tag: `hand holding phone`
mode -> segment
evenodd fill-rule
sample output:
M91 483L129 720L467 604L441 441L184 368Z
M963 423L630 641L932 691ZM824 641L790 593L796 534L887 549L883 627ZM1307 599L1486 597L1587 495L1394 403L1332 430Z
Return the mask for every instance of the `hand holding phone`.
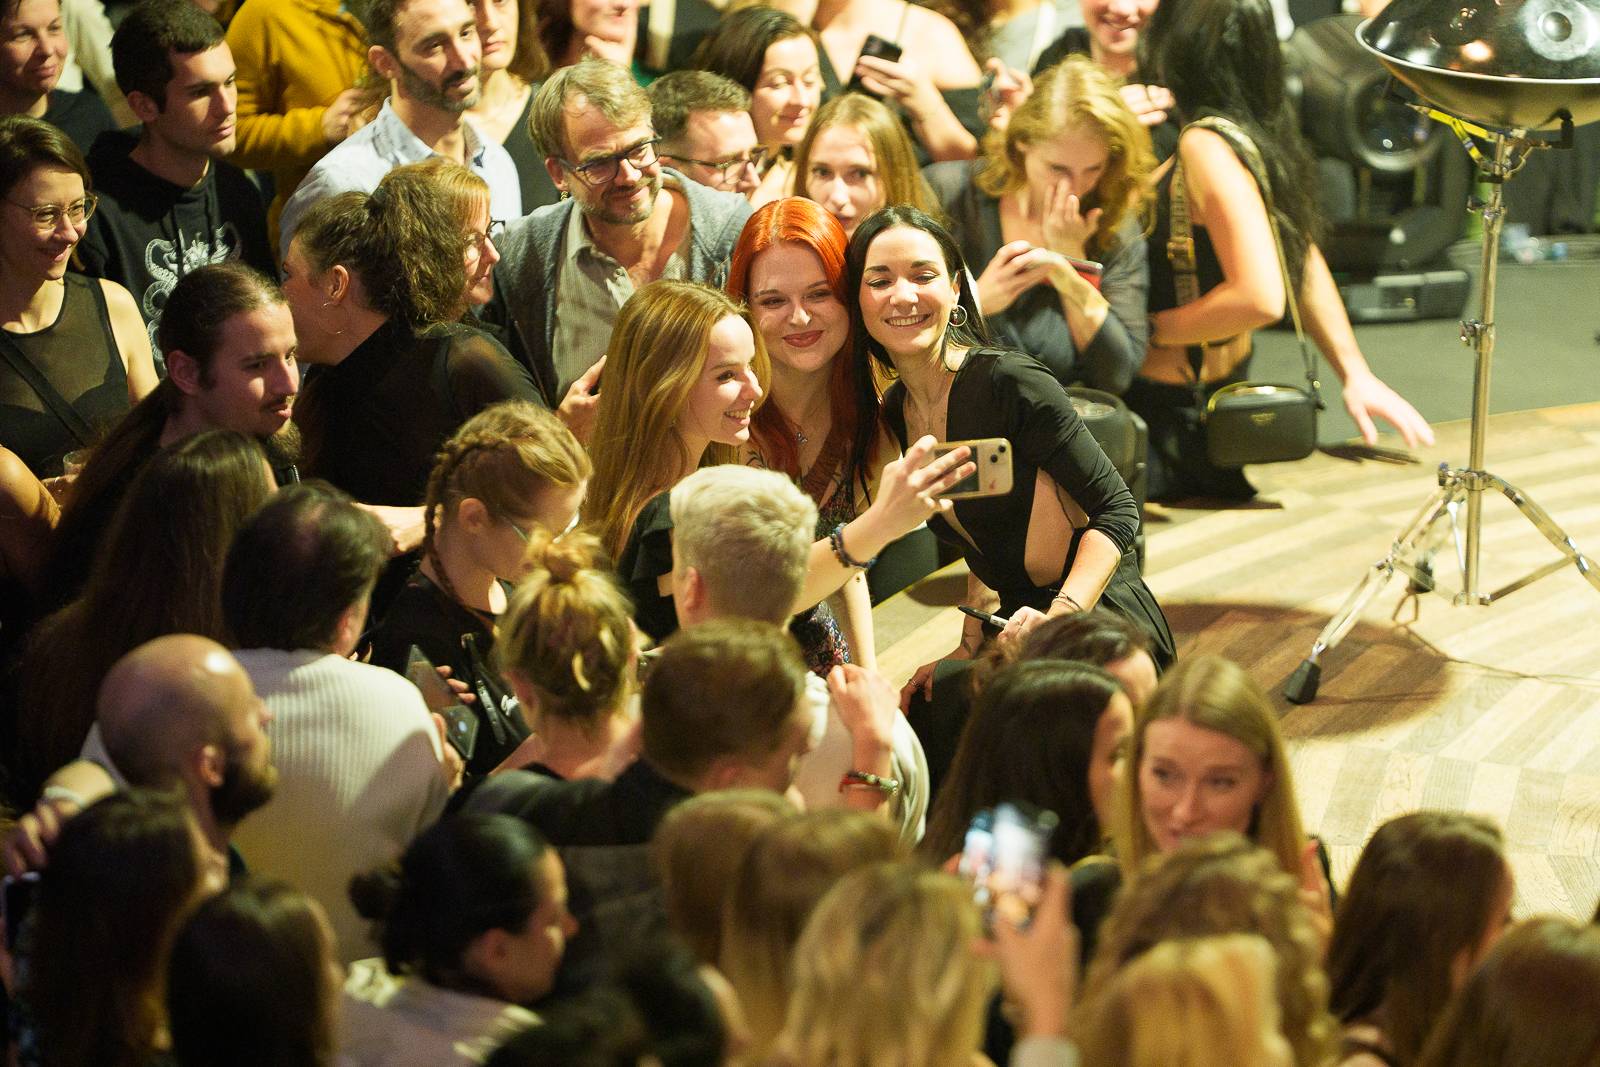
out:
M457 700L455 692L440 675L435 665L417 645L411 645L407 658L406 675L422 694L424 702L430 712L439 715L445 723L444 737L463 759L470 761L475 749L480 720L471 710Z
M898 62L902 55L902 47L875 34L869 34L862 46L860 56L880 59L890 62ZM865 87L858 69L846 87L846 92L857 92L881 100L881 94L875 93Z
M934 446L934 459L963 446L969 449L976 470L939 494L941 499L962 500L1005 495L1011 492L1013 485L1012 450L1006 438L990 438L976 440L945 442Z
M974 899L985 912L986 920L992 929L997 916L1018 929L1026 929L1042 897L1050 840L1059 819L1052 813L1009 801L975 815L968 831L959 870L974 883Z

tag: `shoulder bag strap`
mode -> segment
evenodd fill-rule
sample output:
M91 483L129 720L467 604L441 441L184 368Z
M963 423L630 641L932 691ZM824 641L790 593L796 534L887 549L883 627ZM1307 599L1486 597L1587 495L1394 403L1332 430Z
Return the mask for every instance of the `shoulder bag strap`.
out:
M1210 116L1196 121L1186 128L1198 127L1211 130L1223 137L1252 174L1262 194L1285 287L1287 304L1298 340L1310 393L1318 409L1324 408L1314 361L1305 337L1296 290L1287 263L1266 167L1257 147L1245 131L1230 120L1217 116Z
M64 425L81 446L87 446L92 443L94 435L93 430L83 418L64 398L5 331L0 330L0 354L16 374L32 388L44 404Z
M1196 257L1186 186L1186 174L1181 158L1174 152L1173 161L1174 170L1169 190L1169 229L1166 253L1173 274L1174 292L1178 307L1193 303L1199 296ZM1197 408L1204 410L1203 360L1206 344L1188 346L1186 351L1193 378Z

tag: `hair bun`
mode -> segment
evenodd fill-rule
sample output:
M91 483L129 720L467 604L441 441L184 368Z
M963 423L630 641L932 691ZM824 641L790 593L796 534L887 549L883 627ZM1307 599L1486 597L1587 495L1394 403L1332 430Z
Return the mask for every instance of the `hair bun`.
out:
M350 880L347 893L358 914L369 921L378 922L386 921L392 913L399 894L401 873L397 864L390 865L355 874Z
M584 572L595 568L600 545L593 536L582 533L573 533L562 536L553 536L547 531L540 531L532 536L524 558L533 570L545 570L551 583L571 584Z

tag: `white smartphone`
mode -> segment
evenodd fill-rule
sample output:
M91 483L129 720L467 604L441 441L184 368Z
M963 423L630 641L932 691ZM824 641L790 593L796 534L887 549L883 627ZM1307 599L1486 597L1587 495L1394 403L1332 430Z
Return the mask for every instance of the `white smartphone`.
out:
M960 500L1007 495L1013 486L1012 451L1006 438L990 438L939 443L934 448L934 459L942 456L957 448L965 446L970 450L970 458L977 468L973 473L938 495L943 499Z

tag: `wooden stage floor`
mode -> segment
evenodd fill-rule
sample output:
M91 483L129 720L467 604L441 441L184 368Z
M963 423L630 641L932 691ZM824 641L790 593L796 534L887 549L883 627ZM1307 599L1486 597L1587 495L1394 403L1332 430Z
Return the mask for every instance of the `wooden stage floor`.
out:
M1149 507L1147 580L1162 602L1183 652L1224 654L1244 664L1271 693L1282 713L1306 824L1328 843L1341 885L1372 830L1394 815L1421 808L1462 809L1487 815L1503 827L1518 883L1517 916L1549 912L1588 918L1600 891L1600 593L1570 566L1487 607L1456 607L1437 595L1409 597L1402 577L1391 580L1338 648L1325 657L1319 698L1303 708L1287 704L1280 691L1326 621L1433 492L1437 463L1467 461L1469 428L1464 422L1437 426L1438 445L1419 453L1416 466L1346 460L1320 453L1302 462L1250 469L1261 496L1253 505L1228 509ZM1581 549L1600 559L1600 403L1493 416L1485 465L1543 506ZM920 663L956 645L964 580L957 564L875 609L881 666L898 684ZM1496 589L1557 556L1546 540L1500 494L1485 495L1481 589ZM1439 556L1440 585L1459 586L1453 560Z

